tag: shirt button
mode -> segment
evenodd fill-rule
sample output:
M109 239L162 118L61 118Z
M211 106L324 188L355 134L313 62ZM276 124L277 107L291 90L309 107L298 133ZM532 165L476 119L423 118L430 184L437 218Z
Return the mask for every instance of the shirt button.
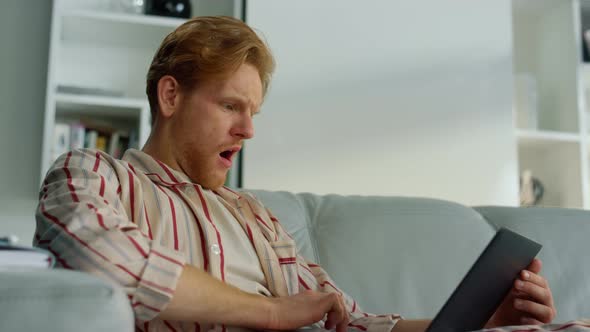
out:
M213 254L218 255L221 253L221 249L220 249L219 245L215 244L212 244L210 248Z

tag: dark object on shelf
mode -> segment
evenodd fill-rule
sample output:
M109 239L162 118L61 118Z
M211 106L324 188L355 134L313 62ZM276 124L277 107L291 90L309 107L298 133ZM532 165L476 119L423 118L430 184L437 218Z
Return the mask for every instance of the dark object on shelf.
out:
M147 0L145 6L145 13L149 15L154 15L171 17L184 18L191 18L191 5L189 0Z
M520 202L521 206L533 206L538 205L541 201L545 193L545 189L543 185L540 180L532 176L531 170L525 170L520 178Z
M590 62L590 54L589 50L590 46L590 40L587 38L590 37L590 30L585 30L587 31L582 32L582 58L583 62L587 63Z

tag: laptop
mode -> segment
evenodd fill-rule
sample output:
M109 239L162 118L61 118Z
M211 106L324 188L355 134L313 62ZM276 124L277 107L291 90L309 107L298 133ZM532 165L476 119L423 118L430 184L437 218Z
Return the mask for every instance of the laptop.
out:
M506 228L500 228L492 239L431 323L426 332L462 332L482 329L506 296L512 287L521 270L527 268L543 246L538 243Z

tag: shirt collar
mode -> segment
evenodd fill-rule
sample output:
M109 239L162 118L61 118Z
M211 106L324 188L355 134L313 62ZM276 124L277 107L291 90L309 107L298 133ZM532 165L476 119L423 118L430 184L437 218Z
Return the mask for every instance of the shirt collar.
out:
M151 181L160 185L171 187L186 185L194 186L196 185L202 188L199 184L193 183L186 174L170 167L161 161L154 158L150 155L142 151L135 149L128 149L123 156L122 160L128 163L133 170L144 173ZM242 195L231 189L224 186L212 191L227 200L229 199L233 200L241 198Z

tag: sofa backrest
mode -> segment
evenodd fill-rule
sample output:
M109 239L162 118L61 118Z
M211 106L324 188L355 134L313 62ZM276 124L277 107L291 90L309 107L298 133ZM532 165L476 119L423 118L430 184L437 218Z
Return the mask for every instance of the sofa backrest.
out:
M590 211L573 209L549 208L521 208L499 207L477 207L476 209L494 228L507 227L529 237L544 245L538 257L543 261L543 269L542 274L550 283L557 311L557 321L562 322L585 317L590 317Z
M399 313L408 318L430 318L435 315L493 235L495 230L475 211L457 204L435 200L392 197L375 197L299 194L276 192L254 191L253 193L266 204L301 246L301 253L322 265L341 288L354 297L364 310L374 313Z
M374 313L400 313L406 318L433 318L500 226L507 227L544 244L540 257L544 262L544 274L552 286L558 310L557 320L563 321L590 316L590 264L588 264L586 239L590 233L590 213L586 211L555 209L536 209L484 207L474 209L446 201L418 198L297 194L285 192L252 191L276 216L297 241L301 254L322 265L341 288L354 297L366 311Z

